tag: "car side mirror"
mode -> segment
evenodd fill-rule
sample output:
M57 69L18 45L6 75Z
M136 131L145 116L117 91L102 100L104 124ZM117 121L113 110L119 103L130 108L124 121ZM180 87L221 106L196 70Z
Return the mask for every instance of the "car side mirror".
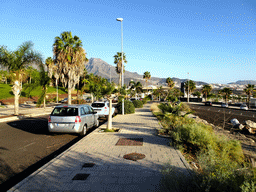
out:
M97 114L97 112L95 111L91 114Z

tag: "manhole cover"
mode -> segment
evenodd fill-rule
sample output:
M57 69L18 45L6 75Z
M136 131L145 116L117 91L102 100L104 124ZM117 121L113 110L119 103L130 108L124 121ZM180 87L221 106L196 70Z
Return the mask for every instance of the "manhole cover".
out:
M129 153L131 154L127 154L123 156L124 159L136 161L141 159L145 158L145 155L144 154L134 153Z
M72 180L86 180L87 178L90 174L76 174Z
M116 144L116 145L127 146L142 146L143 144L143 138L120 138Z
M81 167L85 168L88 167L92 167L96 164L92 163L86 163Z

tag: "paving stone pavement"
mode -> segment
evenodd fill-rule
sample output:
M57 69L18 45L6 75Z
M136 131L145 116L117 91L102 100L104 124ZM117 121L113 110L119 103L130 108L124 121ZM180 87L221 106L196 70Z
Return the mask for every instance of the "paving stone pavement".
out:
M130 191L164 191L161 185L161 181L162 175L160 171L165 163L169 163L188 175L190 167L180 152L169 145L170 141L168 138L163 138L156 135L156 130L162 127L161 126L150 110L150 104L146 104L142 109L136 109L136 113L122 116L121 114L113 118L113 128L119 128L120 132L110 133L103 133L98 131L106 127L106 123L82 139L77 143L13 187L9 191L65 191ZM143 146L117 146L116 144L120 138L143 138ZM123 155L134 152L144 154L145 158L140 160L134 161L124 159ZM83 174L88 176L86 180L72 180L78 174ZM94 163L94 167L82 167L86 163Z

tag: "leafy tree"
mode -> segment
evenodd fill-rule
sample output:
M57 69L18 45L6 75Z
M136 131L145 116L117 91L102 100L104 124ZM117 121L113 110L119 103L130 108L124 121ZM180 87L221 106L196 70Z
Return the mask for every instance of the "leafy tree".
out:
M122 70L122 52L117 52L116 56L115 54L114 57L114 62L116 65L116 71L119 75L119 87L121 87L122 75L121 77L122 73L121 74ZM123 53L123 62L127 64L127 62L125 53ZM124 67L123 68L124 70ZM124 71L123 72L124 74Z
M225 97L225 101L227 104L227 99L229 98L232 93L232 90L229 88L226 87L222 89L218 92L222 95L223 95L224 99Z
M205 101L207 101L207 96L212 90L212 89L211 85L203 85L203 87L202 92L205 97Z
M40 95L38 100L37 105L40 106L43 101L43 106L45 109L46 101L45 103L46 93L48 88L51 80L50 77L49 77L47 72L45 72L43 63L41 63L40 66L40 77L39 86L41 87L42 91Z
M246 93L248 97L248 108L250 108L250 99L252 95L254 90L255 90L255 86L250 84L246 85L246 88L244 90L245 94Z
M33 63L37 64L42 63L42 58L41 54L33 50L33 43L30 41L26 42L25 42L15 51L9 51L5 46L1 46L0 49L0 64L1 64L7 67L10 72L14 75L14 81L13 85L12 90L15 96L15 98L14 103L15 101L14 110L14 114L17 115L19 114L19 98L21 93L22 87L22 80L27 66Z
M82 41L76 36L73 37L71 32L64 32L62 33L61 33L60 37L55 37L55 41L53 45L54 58L53 59L54 63L58 69L60 73L59 72L61 82L65 85L63 86L68 88L68 104L71 104L71 92L75 87L75 85L79 83L80 77L83 73L85 67L84 64L87 60L85 51L82 47Z
M146 71L145 73L144 71L143 80L144 78L146 82L146 86L148 89L148 81L151 77L151 76L150 72ZM148 93L148 90L147 91Z
M194 92L193 95L197 97L198 99L201 95L202 94L198 91Z
M166 80L166 82L170 88L171 90L173 88L175 84L171 78L169 76Z
M186 81L184 85L185 91L190 95L196 88L195 82L191 80L187 81ZM189 93L188 91L189 89Z

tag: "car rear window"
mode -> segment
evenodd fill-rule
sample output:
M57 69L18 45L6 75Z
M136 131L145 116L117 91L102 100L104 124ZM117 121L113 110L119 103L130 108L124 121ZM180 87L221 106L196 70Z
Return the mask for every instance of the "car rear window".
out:
M106 105L103 103L92 103L92 105L90 106L95 107L104 107Z
M51 115L52 116L78 116L78 108L70 107L58 107L54 109Z

